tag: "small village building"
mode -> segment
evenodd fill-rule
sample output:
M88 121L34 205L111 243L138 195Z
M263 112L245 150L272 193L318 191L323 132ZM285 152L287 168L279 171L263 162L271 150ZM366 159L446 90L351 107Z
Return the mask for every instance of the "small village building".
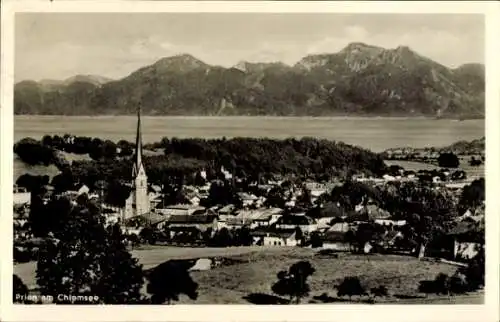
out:
M318 224L314 219L304 215L291 214L285 215L281 217L277 220L275 224L277 229L295 229L298 227L305 233L310 233L318 230Z
M295 230L283 230L279 231L268 232L263 238L263 246L297 246L298 242L296 239L296 234Z
M331 226L327 231L328 232L342 232L344 233L350 230L351 226L346 222L338 222Z
M157 208L156 207L155 212L166 216L179 215L186 215L188 216L196 214L204 213L206 210L206 208L200 206L188 204L178 204L180 205L175 205L167 206L163 208Z
M26 188L22 187L14 186L13 197L13 204L15 205L30 204L31 198L31 194Z
M205 232L209 229L213 232L217 231L218 226L217 224L218 220L216 215L171 215L166 221L167 228L170 232L170 237L173 238L176 233L183 232L190 232L195 229L201 232Z
M453 239L453 255L454 259L459 260L467 260L473 258L479 251L484 245L484 230L485 229L481 230L481 225L474 222L462 221L457 223L455 227L451 229L448 235Z
M374 219L374 222L377 224L384 226L402 226L406 225L406 220L402 220L384 219Z
M323 240L323 244L322 248L325 249L333 250L338 251L349 251L351 250L351 246L349 242L347 241L346 236L346 232L344 231L337 231L333 230L331 231L327 231L324 235Z
M335 221L335 217L322 217L324 218L319 218L317 219L318 229L320 231L329 229L331 227L331 223L334 219Z
M233 213L235 209L235 205L231 204L229 204L221 208L217 211L219 215L229 215L233 214Z
M238 192L238 196L241 200L243 205L243 207L248 207L253 205L257 202L258 198L258 197L252 194L249 194L244 192L240 192L239 194Z

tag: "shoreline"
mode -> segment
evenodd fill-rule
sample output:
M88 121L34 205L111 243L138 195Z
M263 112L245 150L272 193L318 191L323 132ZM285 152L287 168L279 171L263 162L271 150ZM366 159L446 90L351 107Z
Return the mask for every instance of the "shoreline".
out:
M161 118L184 119L321 119L326 120L330 119L335 120L342 120L346 119L357 120L355 119L364 120L418 120L441 121L474 121L481 120L485 121L485 117L473 117L469 118L451 117L442 117L438 118L431 116L408 116L360 115L333 115L329 116L293 115L277 116L279 115L159 115L143 114L142 118ZM106 119L118 117L136 118L136 114L111 114L89 115L85 114L77 115L53 114L13 114L14 118L22 119L39 118L51 119L58 118L71 118L94 119Z

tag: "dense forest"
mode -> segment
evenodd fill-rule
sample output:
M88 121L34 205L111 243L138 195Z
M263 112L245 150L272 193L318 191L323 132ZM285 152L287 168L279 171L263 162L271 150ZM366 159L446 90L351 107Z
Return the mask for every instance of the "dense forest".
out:
M164 177L177 178L184 180L194 176L198 172L202 170L213 176L223 167L239 178L252 181L287 175L311 178L320 181L329 180L333 177L344 177L357 173L372 175L381 175L387 170L383 160L379 155L364 149L339 142L310 138L277 140L273 139L242 138L222 139L164 139L159 142L145 146L145 148L164 152L159 155L144 155L144 160L150 181L160 180ZM19 141L14 147L14 151L22 161L31 164L53 164L91 185L96 181L103 178L129 180L131 174L133 146L130 142L122 141L116 143L96 138L65 136L45 136L40 142L30 138ZM59 151L81 154L87 154L93 159L90 161L74 161L70 167Z

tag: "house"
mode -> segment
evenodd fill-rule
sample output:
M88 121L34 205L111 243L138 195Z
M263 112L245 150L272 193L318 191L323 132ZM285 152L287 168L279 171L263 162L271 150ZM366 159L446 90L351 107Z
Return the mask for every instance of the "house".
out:
M297 246L298 242L295 237L296 237L295 230L278 230L274 231L267 232L265 236L263 236L262 241L262 246Z
M217 225L217 229L215 230L220 230L223 228L229 229L233 228L231 225L231 219L229 219L234 217L231 215L218 215ZM228 219L230 223L228 225Z
M157 208L156 207L155 212L165 215L190 215L202 213L206 211L206 208L204 207L188 204L180 204L178 205L173 205L162 208Z
M217 215L203 215L172 215L167 219L165 223L171 233L172 238L176 232L180 232L188 230L190 231L194 228L201 232L205 232L209 229L216 231L218 227L217 222Z
M235 209L235 205L231 204L229 204L219 209L218 212L219 215L229 215L233 213Z
M252 205L259 199L255 195L246 193L244 192L240 192L237 194L240 199L241 199L243 206L243 207L247 207Z
M331 222L337 218L334 217L322 217L324 218L319 218L317 219L318 229L320 231L329 229L331 226Z
M337 222L328 229L327 232L340 232L344 233L350 230L350 225L346 222Z
M472 212L469 208L464 214L456 219L457 222L464 221L471 221L479 223L480 221L484 219L484 213L482 213L479 211Z
M149 192L148 194L148 198L150 203L150 207L151 209L155 209L163 200L161 193L153 192Z
M77 191L78 196L85 194L89 194L90 192L90 190L88 186L84 184L82 185L81 185Z
M402 220L384 219L374 219L374 222L377 224L384 226L402 226L406 225L406 220Z
M456 259L460 259L467 260L471 259L477 255L482 245L478 243L474 242L471 242L455 240L454 245L454 258Z
M350 251L351 247L350 243L347 240L346 236L346 232L342 231L328 231L324 234L323 239L323 249L327 249L339 251Z
M479 251L484 245L484 227L480 224L474 222L462 221L457 223L455 227L449 231L448 235L453 239L453 255L455 259L461 260L465 260L473 258Z
M318 225L316 220L305 215L289 214L288 215L284 215L279 218L275 223L276 229L294 229L299 226L303 233L310 233L318 230Z
M13 204L16 205L29 204L31 199L31 194L26 188L15 185L13 191Z
M396 179L396 177L395 176L391 176L391 175L386 174L381 177L387 182L391 181L395 181Z
M379 246L387 250L395 247L397 243L397 241L403 238L403 234L400 231L388 230L381 237L380 241L378 242L378 246Z

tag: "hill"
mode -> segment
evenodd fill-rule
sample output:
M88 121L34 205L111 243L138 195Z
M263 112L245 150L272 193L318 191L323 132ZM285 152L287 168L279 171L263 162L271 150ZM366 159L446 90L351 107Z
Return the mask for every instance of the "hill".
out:
M113 81L105 80L95 77L74 77L69 81L21 82L15 85L15 114L130 114L141 104L145 114L156 115L263 115L320 116L343 115L456 117L463 118L484 117L484 66L477 64L467 64L455 69L448 68L423 56L404 46L393 49L389 49L353 42L337 53L306 56L293 66L280 63L259 63L241 62L230 68L210 65L188 54L164 58L151 65L139 69L122 79Z

